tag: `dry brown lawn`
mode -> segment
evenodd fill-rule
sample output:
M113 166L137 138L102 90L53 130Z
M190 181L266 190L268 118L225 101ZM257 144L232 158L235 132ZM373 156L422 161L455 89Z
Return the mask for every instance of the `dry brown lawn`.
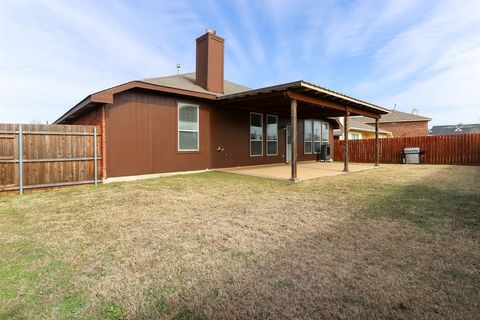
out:
M379 169L307 181L300 184L215 172L93 187L71 188L29 195L0 197L0 319L43 319L47 318L118 319L377 319L474 319L480 314L480 167L384 165Z

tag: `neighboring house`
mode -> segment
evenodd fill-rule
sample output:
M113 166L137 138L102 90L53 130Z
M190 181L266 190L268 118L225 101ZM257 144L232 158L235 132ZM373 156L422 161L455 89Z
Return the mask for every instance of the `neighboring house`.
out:
M196 73L192 73L128 82L90 95L76 105L58 119L55 124L92 124L100 126L102 137L102 177L106 178L174 172L201 170L226 167L290 162L292 166L292 179L296 179L296 161L314 160L325 144L333 144L333 130L340 127L336 117L351 116L365 116L377 119L390 111L378 106L302 81L298 81L252 90L244 86L224 80L224 39L209 30L196 40Z
M418 110L413 108L412 113L401 112L394 110L390 110L389 114L382 115L379 121L379 129L391 132L394 137L417 136L425 136L429 134L428 126L428 122L433 119L426 117L418 115ZM363 117L358 118L368 124L374 125L374 121L371 119Z
M375 139L375 126L365 123L364 120L357 117L353 117L349 119L349 139L355 140L358 139ZM343 134L344 136L343 129L343 119L340 119L342 124L342 128L338 129L334 129L334 135L335 139L344 140ZM392 133L385 130L379 129L379 138L383 138L392 137Z
M475 133L480 133L480 124L465 124L459 123L461 124L453 125L449 125L433 126L430 131L431 136L432 135L454 135L458 134Z

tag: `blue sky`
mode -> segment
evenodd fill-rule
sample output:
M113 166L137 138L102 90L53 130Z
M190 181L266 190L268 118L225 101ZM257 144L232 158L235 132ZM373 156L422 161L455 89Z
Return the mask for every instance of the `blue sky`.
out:
M51 122L89 94L131 80L174 74L178 63L182 64L182 72L195 71L195 38L211 27L225 39L225 78L254 88L301 79L390 108L408 112L415 106L421 114L433 118L431 124L480 123L480 1L423 1L419 0L377 1L311 1L307 0L233 1L70 1L0 0L0 122Z

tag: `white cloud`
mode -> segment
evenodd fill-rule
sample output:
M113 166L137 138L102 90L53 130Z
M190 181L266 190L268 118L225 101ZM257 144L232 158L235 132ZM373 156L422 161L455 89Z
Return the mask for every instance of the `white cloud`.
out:
M179 21L167 13L155 26L160 28L154 32L158 37L155 42L137 26L141 24L141 16L136 15L120 4L111 2L105 8L101 3L83 2L33 1L22 2L1 2L0 17L0 98L0 122L10 121L23 122L32 120L53 121L69 108L89 94L120 83L139 78L175 73L175 63L186 61L190 68L195 64L191 52L195 49L190 32L200 30L196 15L182 14L183 21L188 22L188 27L181 28L172 33L169 26ZM163 12L182 12L183 4L175 2L162 7ZM177 50L185 45L181 39L190 44L188 50Z
M347 8L337 6L330 14L326 14L327 21L322 29L325 42L325 50L331 54L347 54L354 55L381 44L385 39L383 38L389 35L401 21L408 20L408 13L412 13L412 9L419 10L425 5L425 1L421 5L417 0L387 1L364 0L349 3Z
M331 0L320 1L312 0L244 1L226 2L213 0L195 1L124 2L110 1L0 1L0 122L10 121L53 120L90 93L134 79L174 74L176 63L181 63L183 72L193 71L195 67L195 38L207 28L213 28L226 39L225 56L225 75L227 79L253 86L261 86L302 79L313 81L371 101L408 110L414 105L436 120L449 119L447 110L455 109L454 120L458 122L478 117L479 100L476 86L479 82L480 10L478 1L446 2L403 0L379 2L374 0L342 2Z
M396 104L402 108L409 109L413 106L419 107L423 114L433 117L433 124L456 122L466 122L473 118L480 107L480 94L478 88L480 81L480 39L478 35L480 31L480 3L476 1L451 2L441 2L420 22L400 33L378 51L374 59L375 66L372 72L361 82L357 85L356 92L364 95L375 96L388 107Z

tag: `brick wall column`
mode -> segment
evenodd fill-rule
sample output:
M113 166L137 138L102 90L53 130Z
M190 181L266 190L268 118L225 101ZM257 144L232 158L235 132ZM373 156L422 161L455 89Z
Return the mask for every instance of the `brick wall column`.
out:
M102 179L106 179L107 177L107 167L106 163L107 159L107 155L106 148L107 150L106 135L106 105L103 105L101 109L101 117L100 126L102 142L101 144L102 162Z

